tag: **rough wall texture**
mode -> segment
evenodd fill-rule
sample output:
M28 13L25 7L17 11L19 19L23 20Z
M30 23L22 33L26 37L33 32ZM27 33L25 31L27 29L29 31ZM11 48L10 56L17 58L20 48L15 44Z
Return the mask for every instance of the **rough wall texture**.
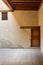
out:
M41 50L43 53L43 3L42 3L40 8L39 11L39 24L41 27L41 39L40 37L41 40L40 44L41 42Z
M31 41L30 43L31 37L31 33L30 29L23 29L25 30L21 29L20 28L21 25L27 25L25 26L30 25L38 25L38 14L37 13L39 12L35 11L37 12L30 11L32 12L28 11L16 11L12 14L10 11L8 14L8 20L3 20L5 21L1 20L1 12L0 15L0 47L25 47L26 48L31 46ZM11 41L11 45L10 43ZM4 41L3 42L3 40L4 40ZM7 45L7 43L8 43L8 44Z

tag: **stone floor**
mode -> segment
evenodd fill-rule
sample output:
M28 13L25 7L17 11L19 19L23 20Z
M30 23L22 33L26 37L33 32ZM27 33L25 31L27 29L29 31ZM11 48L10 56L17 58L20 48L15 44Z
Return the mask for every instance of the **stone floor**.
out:
M39 48L35 49L37 48L31 48L29 49L0 49L0 65L43 65L43 52L42 54Z

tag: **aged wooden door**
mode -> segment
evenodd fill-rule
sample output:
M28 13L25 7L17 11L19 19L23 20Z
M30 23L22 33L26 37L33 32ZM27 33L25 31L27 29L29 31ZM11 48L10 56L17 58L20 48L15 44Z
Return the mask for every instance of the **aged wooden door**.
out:
M35 27L37 28L32 28L31 31L31 47L40 47L40 27Z

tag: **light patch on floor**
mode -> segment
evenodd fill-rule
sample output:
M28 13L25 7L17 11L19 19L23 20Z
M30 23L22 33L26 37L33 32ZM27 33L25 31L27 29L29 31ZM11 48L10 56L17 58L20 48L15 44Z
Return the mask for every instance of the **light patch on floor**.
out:
M43 65L43 55L40 50L41 49L36 49L32 48L34 49L0 49L0 65Z

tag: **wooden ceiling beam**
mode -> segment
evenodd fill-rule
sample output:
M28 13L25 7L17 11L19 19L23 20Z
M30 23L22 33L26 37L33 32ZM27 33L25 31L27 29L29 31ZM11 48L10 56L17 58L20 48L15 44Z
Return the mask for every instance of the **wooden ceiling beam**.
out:
M25 4L27 5L21 4L23 5L16 5L18 4L14 5L15 6L15 10L31 10L38 11L38 6L34 5L29 5Z
M10 0L10 2L40 2L42 0Z
M9 4L10 4L13 9L14 10L15 10L14 5L9 1L11 0L7 0Z
M33 4L40 3L40 1L32 1L34 0L30 1L17 1L13 0L12 2L12 0L10 1L13 5L13 3L17 4L15 3L20 4L24 3L27 4L25 3L30 4L32 3Z
M31 29L36 28L40 28L40 26L20 26L21 29Z
M10 1L13 5L16 11L17 10L38 10L40 5L41 0L10 0Z
M9 3L10 7L12 7L13 10L13 12L14 10L36 10L36 11L39 10L39 6L40 6L41 0L4 0L4 1L7 1L6 3ZM7 5L8 5L8 4ZM9 7L9 6L8 6Z
M14 2L11 4L24 4L33 5L37 5L41 2Z
M14 10L7 0L3 0L3 2L7 5L10 10L8 11L14 11Z

